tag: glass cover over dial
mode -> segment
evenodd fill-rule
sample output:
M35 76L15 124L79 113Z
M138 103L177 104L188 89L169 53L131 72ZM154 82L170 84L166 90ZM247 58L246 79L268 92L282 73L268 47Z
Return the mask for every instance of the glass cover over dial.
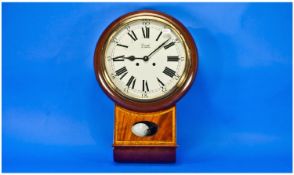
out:
M187 62L186 58L187 58L184 42L178 32L170 25L159 20L151 19L137 19L125 24L115 30L108 40L105 50L104 57L104 66L109 79L116 90L122 95L130 99L144 101L152 101L166 97L176 89L185 71Z

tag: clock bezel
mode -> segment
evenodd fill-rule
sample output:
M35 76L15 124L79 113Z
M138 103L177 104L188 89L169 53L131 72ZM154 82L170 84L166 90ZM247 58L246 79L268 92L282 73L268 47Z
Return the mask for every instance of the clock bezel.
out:
M125 14L114 21L106 28L99 39L95 49L94 60L94 67L97 80L104 91L107 95L119 105L131 110L145 112L156 111L165 109L173 105L185 94L192 84L197 72L198 62L197 48L192 37L188 31L179 21L172 17L168 15L161 12L150 10L142 10ZM185 70L183 74L178 82L176 86L168 95L163 97L163 98L147 100L134 99L127 97L120 93L118 89L113 84L106 72L105 63L105 54L106 46L110 43L109 39L114 33L118 29L130 22L134 20L138 20L144 17L151 19L153 18L167 24L177 31L183 42L185 48L186 54L186 63Z

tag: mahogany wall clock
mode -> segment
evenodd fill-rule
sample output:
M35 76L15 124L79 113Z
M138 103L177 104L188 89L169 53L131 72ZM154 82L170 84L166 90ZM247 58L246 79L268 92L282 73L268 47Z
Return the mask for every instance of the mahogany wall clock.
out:
M95 50L94 61L95 72L98 82L105 92L115 103L114 141L113 145L114 160L120 162L174 162L176 159L176 109L175 104L187 91L191 85L196 74L198 59L196 47L192 37L184 26L174 18L161 12L148 10L143 10L129 13L120 17L109 25L102 34L98 42Z

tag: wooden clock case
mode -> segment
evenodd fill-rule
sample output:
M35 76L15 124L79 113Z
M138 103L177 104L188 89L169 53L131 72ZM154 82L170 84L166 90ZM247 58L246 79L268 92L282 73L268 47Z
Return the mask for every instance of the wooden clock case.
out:
M172 162L176 161L176 108L175 103L185 94L192 84L197 71L198 59L196 46L192 37L186 28L178 21L172 17L161 12L149 10L142 10L140 11L132 12L122 16L110 24L102 34L96 46L94 58L94 67L97 80L104 91L116 104L115 109L114 140L113 146L114 148L114 160L120 162ZM166 21L175 27L181 35L185 42L187 56L189 65L186 70L186 75L183 80L182 84L166 97L153 101L145 102L129 99L110 86L107 80L103 63L105 44L112 33L127 20L146 15L155 17ZM139 137L132 133L131 128L135 122L146 121L155 123L158 127L158 131L153 136Z

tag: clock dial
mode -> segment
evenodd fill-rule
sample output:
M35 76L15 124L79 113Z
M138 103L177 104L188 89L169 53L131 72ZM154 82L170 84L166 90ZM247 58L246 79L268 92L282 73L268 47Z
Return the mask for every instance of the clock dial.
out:
M150 101L163 98L174 91L184 75L187 63L187 57L184 42L178 32L172 27L166 23L161 22L160 20L148 19L140 19L134 20L115 30L108 40L105 50L104 57L104 61L106 73L116 90L123 96L134 100L145 101Z

